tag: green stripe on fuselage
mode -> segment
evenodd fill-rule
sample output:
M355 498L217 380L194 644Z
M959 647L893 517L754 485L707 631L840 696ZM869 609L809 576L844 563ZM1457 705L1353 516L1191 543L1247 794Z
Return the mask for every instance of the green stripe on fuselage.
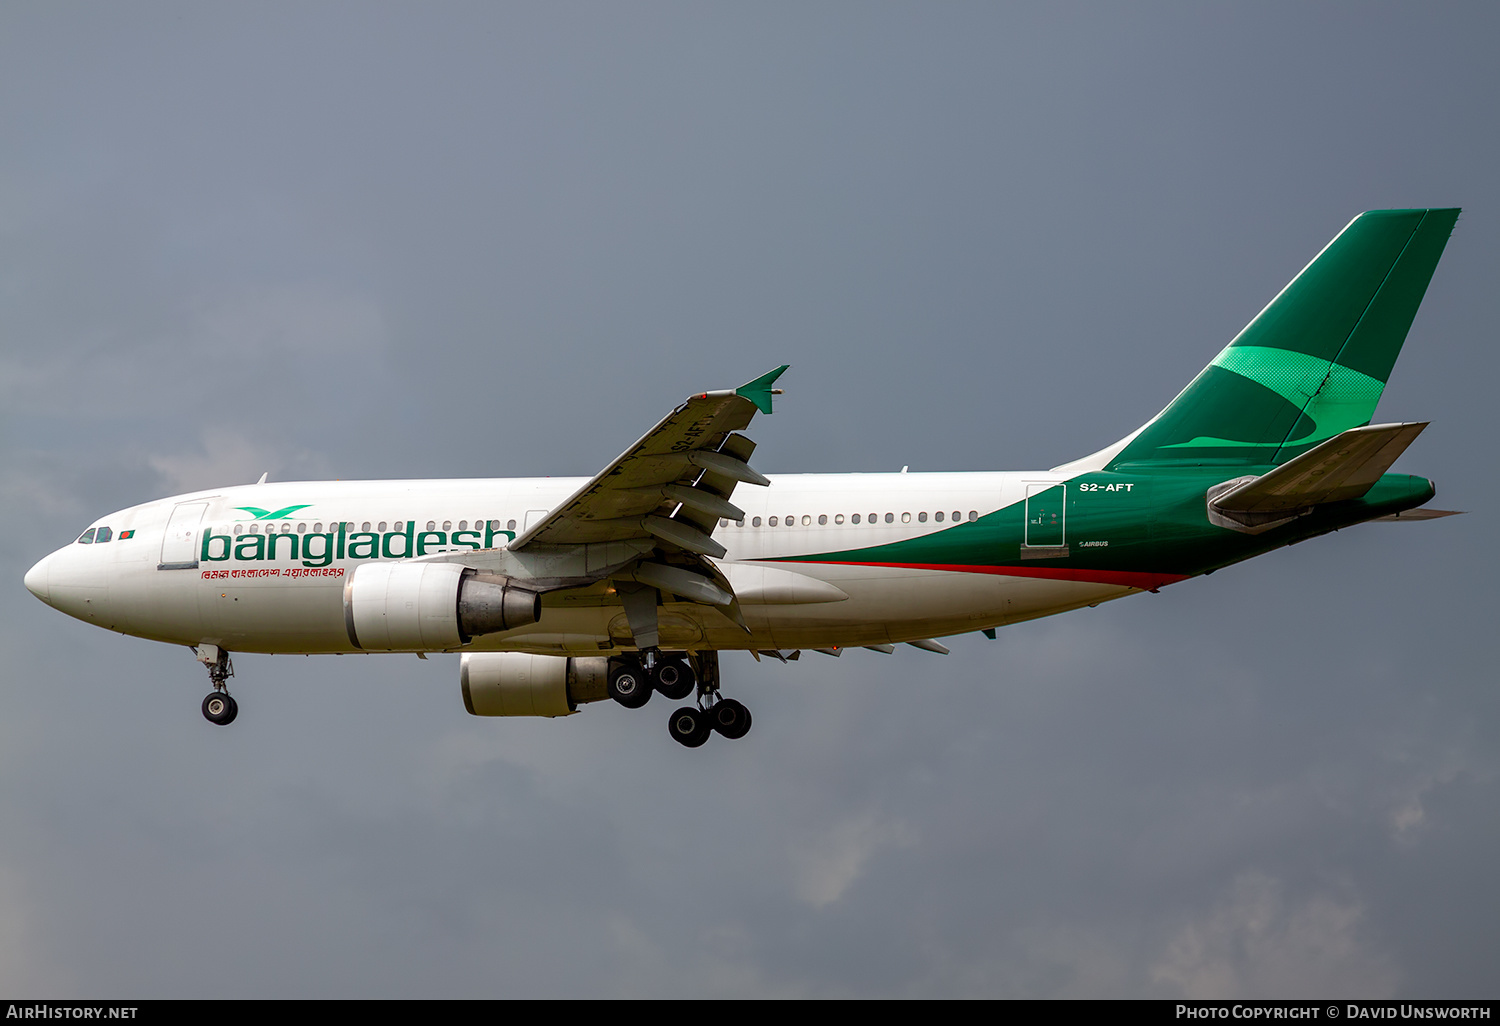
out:
M975 520L888 543L774 558L767 561L958 568L1003 572L1004 567L1191 576L1332 530L1421 505L1433 498L1432 484L1424 478L1386 474L1363 499L1324 506L1285 525L1253 536L1210 524L1207 517L1206 490L1225 479L1226 469L1182 465L1128 473L1087 473L1047 489L1048 512L1054 508L1056 489L1063 489L1062 544L1052 548L1027 544L1028 502L1023 498ZM1270 470L1267 464L1250 470Z

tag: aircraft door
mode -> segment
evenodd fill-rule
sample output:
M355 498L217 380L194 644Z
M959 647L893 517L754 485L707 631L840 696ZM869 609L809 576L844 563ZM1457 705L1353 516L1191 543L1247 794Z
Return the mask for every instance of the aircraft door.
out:
M1024 546L1030 548L1060 548L1066 544L1065 524L1066 514L1066 485L1053 485L1035 483L1027 485L1026 500Z
M170 516L163 539L159 570L187 569L197 568L198 562L196 544L200 522L208 506L208 502L184 502L176 504Z

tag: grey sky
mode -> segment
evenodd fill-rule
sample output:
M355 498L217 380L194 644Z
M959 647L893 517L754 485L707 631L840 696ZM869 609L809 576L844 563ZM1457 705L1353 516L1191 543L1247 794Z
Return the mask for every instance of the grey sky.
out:
M926 995L1063 996L1491 996L1500 938L1498 700L1489 649L1496 606L1492 430L1499 137L1494 5L500 4L34 4L0 0L0 638L0 993L115 996ZM1358 211L1384 206L1465 207L1377 416L1435 422L1396 468L1435 479L1439 506L1473 511L1435 524L1365 526L1125 602L952 642L953 655L852 653L780 667L726 654L727 688L757 715L751 737L687 752L665 736L666 705L590 707L566 721L483 722L463 713L455 659L238 657L239 721L223 731L200 718L206 676L185 650L103 633L46 608L21 587L24 570L103 512L179 491L256 478L590 475L692 390L732 386L787 361L784 403L753 427L762 471L1014 470L1058 464L1114 441L1154 413Z

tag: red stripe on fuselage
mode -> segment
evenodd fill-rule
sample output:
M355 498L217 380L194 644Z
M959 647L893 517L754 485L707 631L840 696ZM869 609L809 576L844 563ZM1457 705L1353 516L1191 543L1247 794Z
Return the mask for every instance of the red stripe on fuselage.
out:
M1150 591L1186 579L1189 575L1142 572L1049 567L1009 566L820 560L813 561L799 560L786 563L813 562L835 565L869 566L985 574L1042 579L1061 580L1114 585Z

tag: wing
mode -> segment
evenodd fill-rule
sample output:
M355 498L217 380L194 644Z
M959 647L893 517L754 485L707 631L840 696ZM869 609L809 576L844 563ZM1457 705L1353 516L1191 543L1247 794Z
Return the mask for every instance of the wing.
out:
M756 446L740 432L748 426L757 410L772 412L773 383L788 368L784 365L735 390L703 393L690 397L592 479L507 547L518 555L554 547L616 542L649 543L650 549L720 557L726 550L710 536L719 518L740 519L744 514L728 500L739 483L769 484L746 462Z
M505 575L531 589L550 591L593 586L602 580L612 581L638 646L644 650L658 645L657 592L712 606L748 632L730 581L712 561L726 552L711 536L718 518L742 519L743 513L729 501L738 483L770 484L746 462L756 446L742 432L758 410L770 414L775 380L788 368L784 365L734 390L693 395L580 489L504 548L424 557L431 561L458 562L475 569Z

